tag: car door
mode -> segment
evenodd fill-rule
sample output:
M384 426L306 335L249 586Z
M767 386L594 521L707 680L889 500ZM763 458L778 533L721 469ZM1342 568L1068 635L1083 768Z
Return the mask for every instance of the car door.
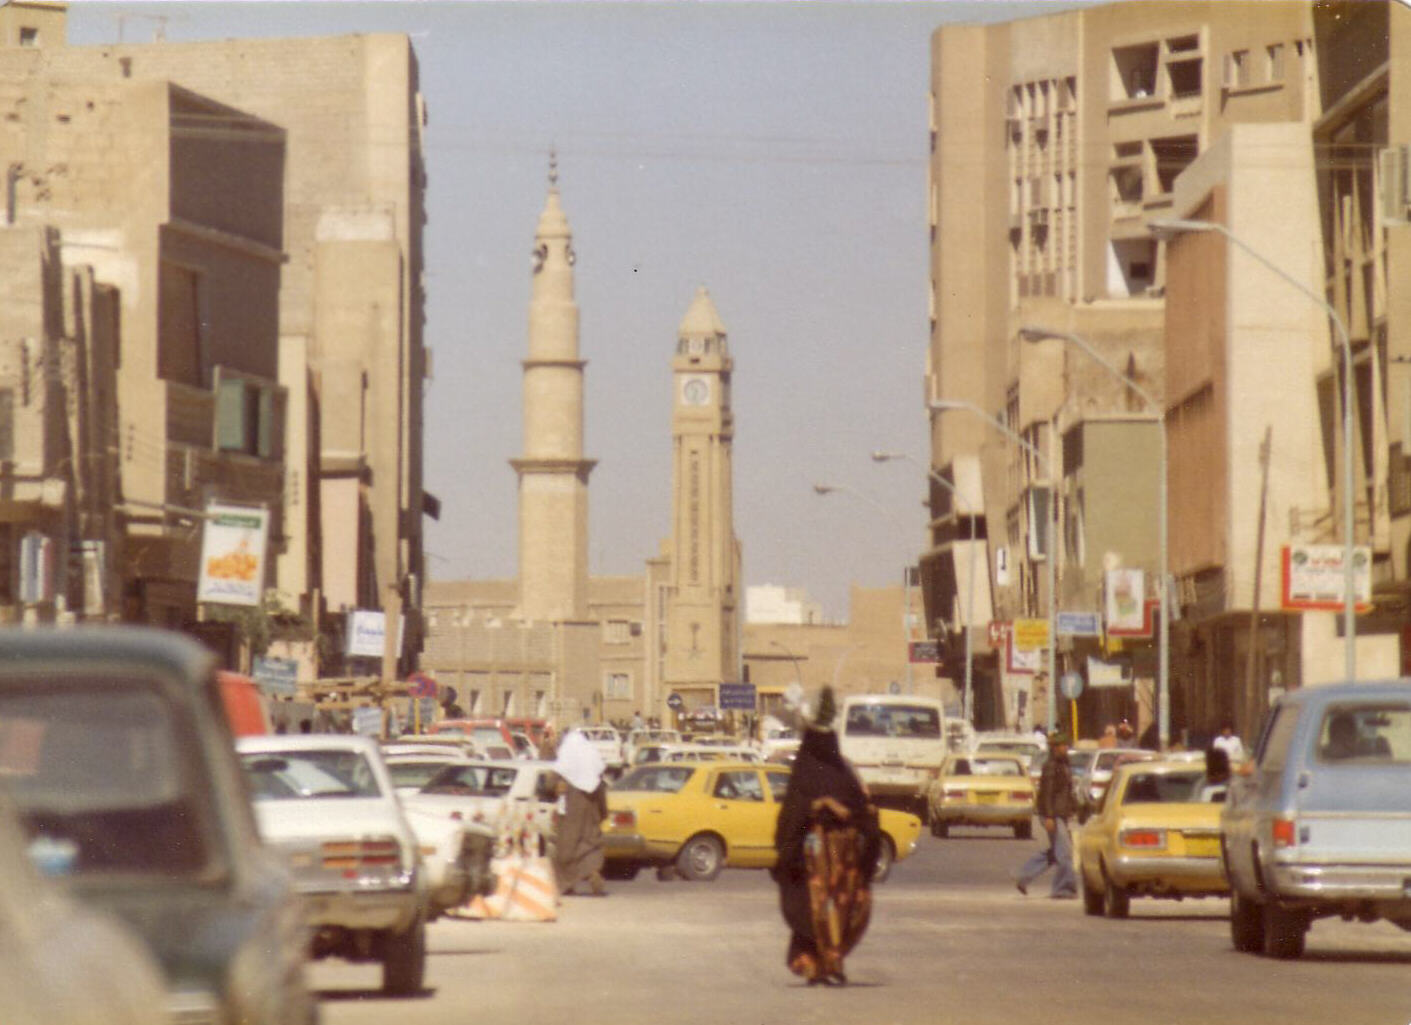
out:
M709 787L711 814L717 829L727 840L727 864L737 867L761 867L771 863L774 856L774 827L779 807L768 799L765 781L759 769L731 768L710 773Z

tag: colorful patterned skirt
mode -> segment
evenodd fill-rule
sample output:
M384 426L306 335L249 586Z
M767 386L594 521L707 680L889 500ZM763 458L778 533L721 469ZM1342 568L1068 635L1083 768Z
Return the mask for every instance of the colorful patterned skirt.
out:
M810 826L803 846L811 938L795 932L789 951L789 969L812 982L844 983L843 959L863 937L869 921L871 906L870 880L862 867L864 840L859 830L851 826L831 825L816 822Z

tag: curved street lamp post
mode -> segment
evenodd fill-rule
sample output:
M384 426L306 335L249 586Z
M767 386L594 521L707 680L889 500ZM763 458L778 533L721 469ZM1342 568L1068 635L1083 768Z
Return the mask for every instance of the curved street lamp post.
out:
M973 726L973 667L971 629L974 623L975 535L975 510L961 494L956 486L929 467L923 467L930 478L944 487L965 509L969 518L969 576L967 586L964 641L964 676L962 712L965 721ZM882 463L895 460L903 460L920 467L921 463L907 453L875 451L870 455L874 462Z
M1001 433L1008 437L1034 456L1049 479L1052 491L1045 528L1047 544L1045 556L1047 585L1049 593L1047 661L1048 686L1046 699L1047 727L1050 732L1055 728L1057 715L1056 694L1057 688L1055 618L1057 602L1055 565L1056 561L1056 546L1052 519L1056 503L1052 500L1058 485L1050 460L1037 448L1001 421L990 416L975 404L960 400L934 399L927 405L931 411L963 410L972 413Z
M1160 427L1158 535L1159 584L1158 589L1159 610L1157 713L1159 747L1164 752L1169 746L1169 658L1170 598L1168 550L1168 448L1164 407L1154 396L1131 380L1082 337L1072 333L1039 326L1020 327L1019 334L1026 341L1035 343L1046 338L1053 338L1073 344L1134 392L1156 415Z
M1349 333L1339 313L1327 300L1238 237L1220 223L1193 219L1156 219L1147 224L1156 233L1171 235L1189 231L1217 233L1312 301L1327 314L1336 331L1343 361L1342 413L1344 476L1343 488L1344 576L1344 595L1345 675L1348 682L1356 680L1356 650L1354 542L1355 484L1352 426L1353 393L1352 389L1353 363Z

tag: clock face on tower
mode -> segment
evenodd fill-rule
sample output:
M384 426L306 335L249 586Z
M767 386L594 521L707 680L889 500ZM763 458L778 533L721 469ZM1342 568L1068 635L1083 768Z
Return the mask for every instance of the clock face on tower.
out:
M701 376L691 376L683 378L681 388L681 398L685 405L697 406L706 404L710 398L710 382L708 378Z

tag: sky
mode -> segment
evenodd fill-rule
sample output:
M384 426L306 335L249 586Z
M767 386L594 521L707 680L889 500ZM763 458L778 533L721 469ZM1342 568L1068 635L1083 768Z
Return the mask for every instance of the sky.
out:
M728 333L734 364L735 526L742 545L744 583L803 587L833 620L847 618L849 585L895 584L926 543L925 473L909 463L873 464L877 448L928 459L923 383L928 327L926 175L930 34L948 22L1004 20L1073 5L1041 2L615 3L100 3L87 0L70 6L69 40L77 44L265 36L400 32L412 37L427 105L427 334L435 373L426 390L424 486L442 500L441 519L427 524L427 575L434 580L517 575L516 477L508 461L521 453L521 363L526 355L531 241L546 194L549 151L557 149L561 196L574 236L581 355L585 360L585 456L599 460L590 480L590 572L637 575L670 532L672 359L678 326L698 286L708 287ZM820 497L820 482L845 489Z

